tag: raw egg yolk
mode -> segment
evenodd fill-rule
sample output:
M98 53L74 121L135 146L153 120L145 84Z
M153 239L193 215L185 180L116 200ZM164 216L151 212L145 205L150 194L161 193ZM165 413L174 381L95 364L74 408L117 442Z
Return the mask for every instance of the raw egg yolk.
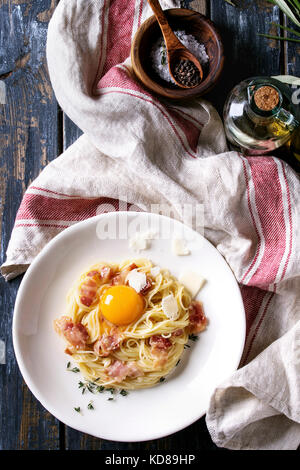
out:
M104 317L110 322L116 325L127 325L137 320L142 314L144 310L144 299L131 287L123 285L119 286L113 286L107 289L101 298L101 311Z

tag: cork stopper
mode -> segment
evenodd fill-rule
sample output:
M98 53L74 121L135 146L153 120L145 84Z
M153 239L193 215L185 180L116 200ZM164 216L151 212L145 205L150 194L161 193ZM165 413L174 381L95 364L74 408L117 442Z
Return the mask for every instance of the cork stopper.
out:
M277 90L271 86L261 86L254 94L254 100L257 107L258 108L263 111L270 111L274 109L279 103L280 99L279 94Z

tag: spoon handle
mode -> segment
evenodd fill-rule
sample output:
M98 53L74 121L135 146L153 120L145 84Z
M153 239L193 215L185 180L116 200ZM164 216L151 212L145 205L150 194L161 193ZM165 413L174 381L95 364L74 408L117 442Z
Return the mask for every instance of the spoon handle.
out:
M161 28L166 44L175 45L181 45L178 39L172 30L158 0L148 0L148 2L152 9L154 13Z

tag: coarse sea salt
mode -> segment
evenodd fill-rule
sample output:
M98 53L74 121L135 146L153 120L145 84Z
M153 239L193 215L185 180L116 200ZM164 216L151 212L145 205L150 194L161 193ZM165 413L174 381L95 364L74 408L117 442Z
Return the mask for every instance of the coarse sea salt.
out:
M161 37L156 41L151 50L151 56L152 64L154 69L161 79L171 83L175 83L171 76L169 72L167 56L165 43L163 37ZM199 43L195 37L190 34L186 34L183 30L173 31L178 38L189 50L199 61L202 66L204 66L208 63L209 59L204 44Z

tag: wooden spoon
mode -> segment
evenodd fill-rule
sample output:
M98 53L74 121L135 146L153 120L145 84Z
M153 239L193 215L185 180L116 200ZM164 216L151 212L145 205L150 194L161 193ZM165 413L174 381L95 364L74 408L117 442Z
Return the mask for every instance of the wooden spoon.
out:
M183 45L177 37L172 30L162 9L158 0L147 0L152 9L161 29L165 42L166 46L168 61L169 71L171 76L174 81L179 87L186 88L192 88L199 85L200 82L196 85L188 86L181 83L177 81L173 74L174 68L178 64L180 60L186 60L190 61L195 65L199 72L200 76L200 81L202 81L203 77L203 70L201 65L197 58Z

